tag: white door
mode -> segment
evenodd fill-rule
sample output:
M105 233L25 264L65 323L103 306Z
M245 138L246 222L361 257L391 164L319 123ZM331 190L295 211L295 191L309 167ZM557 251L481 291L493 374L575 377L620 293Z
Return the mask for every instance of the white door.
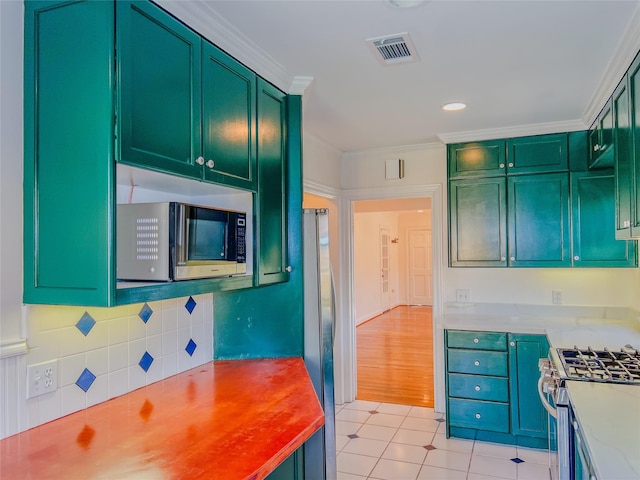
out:
M379 231L380 243L381 286L380 305L382 313L388 310L391 308L391 299L389 283L390 278L389 267L390 263L389 252L390 236L388 227L381 226Z
M425 229L409 229L408 234L409 239L408 244L408 303L411 305L432 305L433 301L432 294L432 245L431 230Z

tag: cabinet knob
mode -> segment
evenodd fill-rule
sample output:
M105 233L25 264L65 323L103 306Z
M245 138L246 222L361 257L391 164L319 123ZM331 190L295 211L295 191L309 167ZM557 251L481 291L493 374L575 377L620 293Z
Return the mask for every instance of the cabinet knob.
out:
M505 255L504 257L503 255L501 258L501 261L505 261L506 259Z
M502 164L499 164L499 168L501 169L505 168L505 164L504 163L500 163Z
M478 385L476 385L474 389L476 390L474 391L480 391L480 386Z
M290 273L292 271L292 267L291 266L287 266L286 268L285 266L285 271Z
M574 260L577 261L581 260L580 259L580 258L577 254L575 257L574 255Z
M474 338L473 341L473 343L477 344L479 343L479 339L478 338Z
M596 152L600 149L600 145L599 144L595 144L593 147L593 151L597 151Z
M512 341L508 344L512 347L515 347L515 343L516 342Z
M629 220L625 220L623 223L623 226L626 228L630 227L630 222Z
M212 161L211 159L206 162L206 166L209 168L213 168L215 164L213 160Z
M511 161L508 165L509 167L513 167L514 165Z
M476 413L475 416L476 419L480 419L481 418L481 414L480 413Z
M205 161L203 157L201 156L195 160L196 164L200 165L204 165Z
M511 261L515 261L515 256L511 256L510 259Z
M480 364L480 362L476 360L474 363L475 366L479 366Z

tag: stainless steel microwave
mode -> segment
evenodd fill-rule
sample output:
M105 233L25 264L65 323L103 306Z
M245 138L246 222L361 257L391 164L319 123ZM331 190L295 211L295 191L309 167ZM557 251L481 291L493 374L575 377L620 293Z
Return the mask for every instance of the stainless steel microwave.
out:
M117 205L117 276L119 280L152 281L174 281L246 274L246 213L175 202L122 204Z

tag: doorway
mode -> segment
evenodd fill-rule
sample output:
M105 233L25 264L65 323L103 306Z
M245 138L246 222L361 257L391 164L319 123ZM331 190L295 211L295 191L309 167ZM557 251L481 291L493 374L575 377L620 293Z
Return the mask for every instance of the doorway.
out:
M353 224L354 280L353 290L355 299L356 331L357 399L434 407L432 298L431 207L430 199L422 197L406 199L366 200L353 202L354 220Z
M441 314L443 302L442 279L443 239L445 235L443 208L443 188L441 184L432 185L383 187L351 190L343 193L340 203L341 249L343 254L341 261L342 288L340 294L342 307L341 314L344 319L336 330L336 352L342 363L336 365L336 403L343 403L355 400L357 389L356 326L358 319L355 306L356 298L356 273L354 254L354 230L355 204L362 200L378 200L428 198L431 203L432 259L432 315L435 320ZM442 330L437 328L434 320L432 330L434 349L433 359L434 365L434 407L436 411L444 411L444 376L441 368L444 363L442 346L444 340Z

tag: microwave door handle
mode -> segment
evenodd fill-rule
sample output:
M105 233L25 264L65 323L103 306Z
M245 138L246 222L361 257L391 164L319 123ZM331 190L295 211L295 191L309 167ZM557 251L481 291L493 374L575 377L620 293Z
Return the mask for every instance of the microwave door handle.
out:
M178 208L176 225L177 225L176 231L177 236L176 243L176 256L177 264L186 264L186 246L188 239L188 234L186 222L185 205L180 204Z

